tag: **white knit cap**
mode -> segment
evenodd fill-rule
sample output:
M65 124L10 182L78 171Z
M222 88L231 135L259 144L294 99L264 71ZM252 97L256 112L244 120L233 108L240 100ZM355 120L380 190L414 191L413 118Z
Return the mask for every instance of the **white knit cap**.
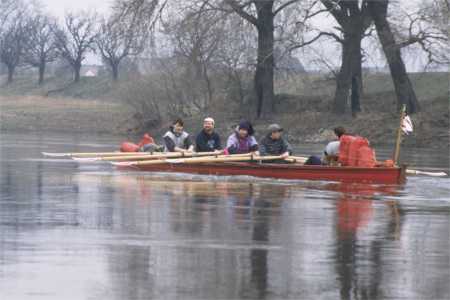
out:
M215 122L214 119L210 117L208 117L204 119L204 122L211 122L214 126Z

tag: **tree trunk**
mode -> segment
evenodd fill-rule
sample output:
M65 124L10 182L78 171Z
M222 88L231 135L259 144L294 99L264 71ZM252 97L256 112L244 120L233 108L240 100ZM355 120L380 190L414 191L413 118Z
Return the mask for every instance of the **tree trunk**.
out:
M360 105L361 85L361 74L354 74L352 78L351 100L351 106L352 116L355 117L357 116L357 113L361 111Z
M353 57L354 61L353 62L352 82L351 95L351 105L352 117L356 117L357 113L361 111L360 99L362 92L363 81L362 80L362 65L361 44L361 40L359 40L359 51L357 51Z
M274 60L273 56L274 42L274 17L272 11L272 5L261 4L262 5L258 12L258 23L257 27L258 35L257 63L255 77L255 91L257 103L257 118L266 117L274 112Z
M38 68L39 75L38 82L39 85L42 85L44 81L45 67L46 67L45 62L41 62Z
M15 69L15 66L9 65L7 66L8 70L8 73L7 84L11 84L13 82L13 78Z
M118 81L119 75L119 67L118 63L112 63L111 65L112 77L113 81Z
M74 72L74 82L77 83L80 81L81 64L82 63L77 63L73 66Z
M397 108L399 111L403 104L407 106L407 113L411 114L417 112L419 109L419 104L410 80L409 78L402 58L400 49L396 43L393 33L387 20L387 10L389 2L388 0L380 0L376 1L370 1L369 6L370 12L375 24L377 32L379 38L389 66L397 98Z
M357 33L349 33L344 35L344 40L342 46L342 50L341 67L337 77L337 83L333 111L336 113L341 114L345 113L349 96L350 88L353 92L352 79L355 73L357 73L361 68L361 35ZM355 103L357 102L359 107L359 93L358 97L354 99ZM352 96L354 95L352 91Z

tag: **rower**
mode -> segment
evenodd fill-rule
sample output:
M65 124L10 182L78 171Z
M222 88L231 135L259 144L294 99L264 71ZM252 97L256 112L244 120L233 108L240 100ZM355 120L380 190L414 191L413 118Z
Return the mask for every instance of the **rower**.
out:
M165 145L165 152L193 152L194 146L192 142L189 134L183 130L184 123L181 119L177 119L170 127L169 131L166 132L163 137Z
M237 129L234 133L230 135L227 141L227 145L225 150L225 154L233 154L256 153L258 149L258 144L254 136L254 131L253 127L251 123L247 121L241 121Z
M282 158L286 158L293 153L290 145L282 136L283 129L280 125L276 124L270 124L267 129L267 134L260 142L260 149L259 151L261 156L273 155L276 156L282 156ZM286 163L282 159L281 162Z
M338 163L339 153L340 143L339 139L344 135L346 134L346 131L344 127L339 126L339 127L334 128L334 132L338 140L332 141L327 144L324 150L322 158L322 164L327 165L337 165Z
M203 122L203 128L201 132L197 135L196 140L196 152L213 152L222 153L221 149L221 143L220 136L216 133L214 129L215 123L214 119L210 117L206 117Z

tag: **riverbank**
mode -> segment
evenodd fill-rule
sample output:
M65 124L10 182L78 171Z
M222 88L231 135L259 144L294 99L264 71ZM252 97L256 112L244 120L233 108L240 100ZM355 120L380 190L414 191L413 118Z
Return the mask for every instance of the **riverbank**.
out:
M133 80L127 80L114 84L106 77L83 78L79 83L72 83L63 78L48 78L43 86L39 86L27 76L17 78L13 84L0 87L0 108L1 130L5 132L58 132L70 134L102 134L115 135L125 139L136 140L144 132L150 132L158 141L170 124L171 118L163 114L158 125L142 116L152 117L152 111L139 103L133 105L124 93L130 94L131 98L140 96L145 90L136 90L140 86L133 86ZM334 90L334 81L328 78L305 74L277 81L276 112L263 120L253 120L258 140L265 134L267 125L271 123L279 123L286 129L285 133L289 141L294 144L311 143L325 143L334 138L332 129L337 126L344 126L352 133L367 137L374 146L393 145L399 123L399 116L395 109L395 94L388 74L376 73L364 76L364 92L361 99L362 112L355 118L348 113L344 115L336 115L331 112L330 106L333 100ZM410 77L415 89L421 108L420 112L412 116L415 131L404 139L404 146L449 150L449 85L447 73L411 73ZM210 106L207 114L215 119L217 130L224 138L231 133L231 128L244 117L248 108L253 106L249 103L239 106L239 101L221 97L216 99ZM187 131L191 133L199 132L206 113L196 112L189 118L184 117ZM165 99L159 99L162 112ZM150 94L147 90L142 99Z
M118 102L109 102L97 99L56 98L37 96L0 96L1 130L6 132L19 131L24 132L28 131L72 133L84 133L103 134L122 135L127 133L128 124L124 123L132 121L132 111L126 106Z
M100 99L57 98L37 96L0 96L1 131L6 132L45 132L104 134L123 136L123 139L136 139L144 130L140 128L133 115L134 111L127 105L118 101L108 101ZM398 126L398 115L390 112L360 113L357 118L353 118L349 115L337 116L329 112L307 111L277 114L269 120L259 120L255 121L256 134L259 139L264 135L267 124L276 122L283 125L286 130L286 136L292 144L311 143L325 143L334 137L332 130L335 126L345 126L350 132L367 137L374 146L393 144ZM449 149L448 105L444 99L436 99L423 108L421 112L412 116L415 126L415 131L403 141L405 146L444 149ZM216 119L217 131L224 137L230 133L232 126L239 122L239 118L223 113L211 114ZM200 130L203 116L199 115L185 120L188 132L196 132ZM150 133L158 139L168 127L169 123L150 129Z

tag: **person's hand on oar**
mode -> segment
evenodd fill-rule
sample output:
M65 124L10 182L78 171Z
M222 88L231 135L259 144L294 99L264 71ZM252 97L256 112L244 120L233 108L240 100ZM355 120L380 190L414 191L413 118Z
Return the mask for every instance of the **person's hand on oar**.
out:
M290 154L289 153L287 150L285 153L281 154L281 157L284 159L288 158Z

